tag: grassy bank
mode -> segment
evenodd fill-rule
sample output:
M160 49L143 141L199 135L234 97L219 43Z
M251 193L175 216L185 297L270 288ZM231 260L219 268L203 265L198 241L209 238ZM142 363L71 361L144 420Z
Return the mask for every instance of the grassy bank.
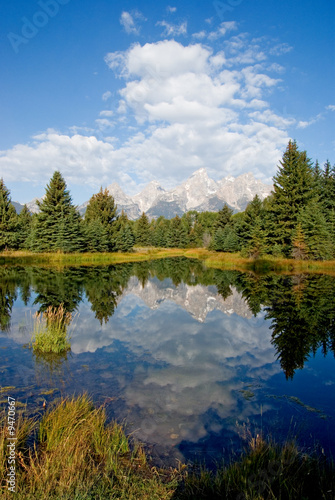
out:
M277 272L298 273L302 272L335 274L335 260L329 261L295 260L266 256L256 259L242 257L238 254L215 252L203 248L187 249L168 249L150 247L146 248L135 248L134 252L124 253L59 253L36 253L25 251L9 251L0 253L0 265L36 265L56 267L79 266L86 266L134 262L183 256L202 260L206 266L220 269L239 270L244 271L249 270L261 272L268 272L273 271Z
M107 425L104 408L96 409L85 395L77 398L61 400L48 410L38 422L31 419L19 418L16 423L15 497L22 500L43 499L83 500L94 499L155 500L238 499L262 500L275 499L290 500L303 499L333 499L335 490L335 467L333 462L328 462L323 458L309 456L300 452L294 444L290 443L280 447L272 443L267 443L259 437L249 439L249 448L239 461L219 468L215 473L204 468L192 471L185 466L167 470L158 469L148 463L140 446L130 445L121 427L115 423ZM9 450L7 444L6 413L3 412L0 433L0 462L1 498L11 499L14 492L8 491L7 483Z
M0 253L0 265L31 265L54 266L86 266L110 264L143 261L153 259L159 259L169 257L183 256L185 252L183 249L168 249L146 248L139 248L132 252L122 253L118 252L112 253L97 252L93 253L64 253L60 252L54 253L37 253L25 251L9 251Z

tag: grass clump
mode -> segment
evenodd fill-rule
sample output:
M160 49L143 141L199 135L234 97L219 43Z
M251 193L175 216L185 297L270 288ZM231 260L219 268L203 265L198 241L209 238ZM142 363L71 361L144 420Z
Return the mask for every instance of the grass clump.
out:
M66 312L62 303L58 308L49 306L46 311L34 314L34 324L31 344L35 353L50 354L61 354L65 353L71 349L70 338L68 332L68 327L72 320L72 315L70 312Z
M326 460L324 456L311 456L299 451L294 442L288 442L281 446L271 442L267 442L259 436L250 440L248 448L240 460L227 466L220 466L215 473L203 467L188 475L175 498L182 500L212 500L227 499L250 500L293 500L302 499L306 500L325 499L331 500L335 498L335 486L334 463Z
M81 500L110 498L129 500L169 500L175 489L161 481L158 471L149 467L143 452L140 447L131 447L121 427L117 423L106 424L106 416L103 408L96 409L88 397L84 395L73 399L63 399L53 405L34 428L35 432L34 444L28 445L29 439L21 440L17 448L16 490L15 497L19 499L44 499ZM0 498L11 499L13 494L6 489L6 448L5 429L3 426L0 440L1 452L0 466L1 488Z

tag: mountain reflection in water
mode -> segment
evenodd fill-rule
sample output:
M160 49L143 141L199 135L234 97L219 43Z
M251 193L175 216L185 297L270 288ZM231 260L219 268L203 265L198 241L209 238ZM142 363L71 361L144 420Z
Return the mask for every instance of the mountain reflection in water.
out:
M239 445L237 421L285 438L292 418L299 426L299 438L308 444L308 435L335 449L329 421L334 415L334 358L335 278L325 275L264 275L207 269L199 262L180 258L112 266L68 268L58 270L33 267L0 267L0 321L7 357L2 369L2 386L17 385L22 400L28 399L28 408L36 405L43 390L52 387L62 394L87 391L97 403L105 402L110 416L124 422L129 430L166 463L178 458L218 459L224 451ZM72 355L58 360L38 359L22 345L30 340L30 320L33 313L62 303L69 312L79 311L71 337Z

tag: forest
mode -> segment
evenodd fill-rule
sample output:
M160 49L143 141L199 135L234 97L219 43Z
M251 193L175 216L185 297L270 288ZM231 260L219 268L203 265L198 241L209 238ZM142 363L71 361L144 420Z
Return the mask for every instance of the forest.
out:
M296 142L290 141L279 163L278 170L274 177L272 194L263 201L256 195L243 212L236 213L226 204L217 212L201 212L191 211L168 220L163 216L151 221L144 212L137 221L131 221L124 212L119 213L115 201L105 188L90 198L84 218L73 204L65 181L59 171L55 171L46 189L44 198L38 202L39 213L31 214L26 206L17 214L2 178L0 182L0 251L13 250L26 250L34 252L130 252L134 247L195 248L204 247L214 251L239 253L243 256L256 259L267 255L304 260L332 260L335 256L335 167L328 160L321 169L317 161L313 164L305 151L299 151Z

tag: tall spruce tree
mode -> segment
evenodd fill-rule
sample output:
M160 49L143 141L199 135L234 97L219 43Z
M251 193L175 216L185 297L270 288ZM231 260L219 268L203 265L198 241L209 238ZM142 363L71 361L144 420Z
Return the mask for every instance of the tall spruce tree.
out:
M103 190L101 186L100 191L92 196L88 203L85 215L85 223L90 224L98 220L102 225L107 235L108 250L111 251L115 250L115 235L117 215L117 206L113 197L108 192L107 187Z
M328 229L326 220L320 206L317 202L311 202L301 210L298 216L298 224L300 224L308 250L308 254L311 259L318 260L327 260L332 258L334 253L334 247L331 240L331 236Z
M171 218L167 236L167 243L168 247L183 248L187 247L188 243L188 237L186 229L182 222L181 218L177 214L172 220Z
M17 236L17 247L21 249L29 249L28 240L31 231L32 223L32 215L28 209L26 204L24 206L17 218L17 225L18 229Z
M274 179L274 189L269 208L268 231L272 242L282 246L283 250L286 255L290 255L292 248L292 238L297 224L299 212L310 203L317 200L317 194L314 171L305 151L299 152L296 142L290 141L280 163L279 170Z
M224 229L227 224L229 224L230 221L233 214L233 211L225 202L223 206L217 213L217 218L214 226L215 230L222 229Z
M128 252L132 250L135 242L135 236L130 222L127 216L123 210L121 214L118 218L116 222L115 239L115 250L122 252Z
M14 207L11 202L10 193L6 187L2 178L0 180L0 250L9 249L13 249L17 247L17 230L18 218Z
M37 215L33 223L32 232L30 240L31 249L35 251L62 251L67 252L82 251L84 248L84 243L80 221L80 216L72 202L71 197L67 189L66 184L60 172L56 170L46 188L46 193L43 201L37 201L40 211Z
M143 212L141 216L136 222L135 226L135 230L136 244L139 245L147 246L151 244L151 238L150 223L147 215Z

